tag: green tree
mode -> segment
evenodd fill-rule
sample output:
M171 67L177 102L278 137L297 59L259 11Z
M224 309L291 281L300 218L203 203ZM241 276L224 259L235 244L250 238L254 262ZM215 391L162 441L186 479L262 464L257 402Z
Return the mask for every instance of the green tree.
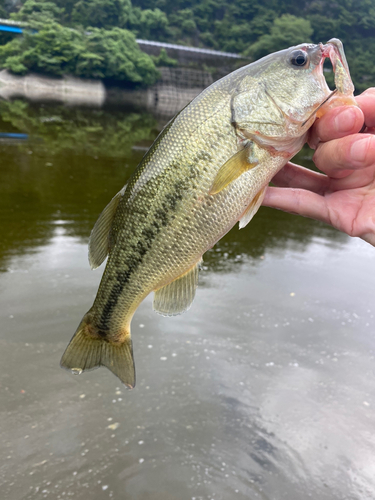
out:
M264 34L244 52L245 55L257 59L271 53L297 44L311 41L313 30L309 21L289 14L285 14L275 20L269 34Z
M85 27L89 25L95 27L108 29L114 27L124 27L127 23L132 13L132 5L130 0L81 0L76 3L71 14L71 19L73 23L80 24Z
M134 8L132 14L129 18L126 26L136 33L137 36L144 39L155 40L163 39L167 35L169 22L166 14L157 8L152 10L150 9L142 10L138 8Z
M169 57L165 49L161 49L159 55L157 56L151 56L156 66L162 66L167 67L165 66L173 67L178 65L178 61L174 59Z
M65 73L74 73L76 61L78 56L84 49L84 35L81 33L62 26L54 21L48 21L32 24L38 29L38 33L27 32L27 30L21 38L16 38L5 45L0 47L0 63L2 67L18 74L24 74L29 71L40 72L60 76Z
M366 47L361 46L352 48L347 52L347 57L353 81L357 92L359 93L370 87L375 86L375 65L370 63L373 59L373 55L375 51L375 41L373 40L368 43Z
M184 44L195 45L194 40L198 35L196 22L195 22L193 9L189 8L185 8L173 13L169 16L170 26L169 33L173 38L175 42Z
M61 16L64 11L64 9L58 7L55 3L51 1L37 0L26 0L26 1L20 10L16 13L9 14L11 18L18 21L22 21L30 23L37 22L48 22L48 20L52 20L57 19Z
M8 0L0 0L0 18L4 18L5 19L9 17L9 13L10 7L11 7L7 1ZM1 33L0 31L0 45L2 45L9 42L14 36L12 33L2 31Z
M90 78L101 78L130 83L150 85L155 82L159 75L151 58L140 50L134 36L130 31L117 28L110 30L91 28L88 34L65 27L52 20L32 24L38 31L34 33L26 31L22 37L14 39L5 45L0 47L0 65L17 74L24 74L29 71L38 72L59 76L67 74Z
M278 8L267 8L257 0L236 0L236 1L216 11L214 15L213 29L210 29L207 25L205 37L208 31L212 33L213 47L219 50L241 53L245 50L262 35L269 32L274 20L278 15ZM202 20L197 21L199 27L203 26L203 20L206 23L211 21L203 16ZM196 9L196 15L199 19L199 11Z
M155 82L159 75L150 56L142 52L135 40L135 36L130 31L118 28L107 30L96 28L88 28L89 34L86 38L86 44L85 51L80 53L76 64L75 73L78 76L89 77L96 77L131 82L137 84L141 84L150 85Z
M374 82L373 60L375 33L375 9L374 0L343 0L339 2L328 0L239 0L123 0L14 0L0 0L0 15L6 16L8 12L17 9L22 1L22 8L12 17L30 23L34 28L36 23L58 22L66 28L80 28L82 32L90 26L111 31L115 28L127 29L140 38L192 45L245 54L254 59L282 48L308 41L325 42L333 37L340 38L344 43L356 88L361 90ZM31 42L31 53L22 42L14 42L0 54L1 63L18 72L28 71L31 66L51 71L56 67L66 71L71 65L78 74L92 75L114 74L115 62L105 63L104 57L112 57L108 50L112 50L121 60L121 54L116 48L122 46L119 36L113 33L108 35L100 34L102 42L97 44L74 41L71 56L76 62L63 59L69 56L66 51L62 56L47 49L44 63L41 53L35 57L35 48ZM147 81L152 81L150 63L134 55L136 50L130 41L132 57L126 56L132 63L118 63L120 79L129 78L137 82L142 71L148 74ZM68 34L58 33L57 39L69 39ZM9 42L9 35L3 36L0 43ZM77 53L75 47L78 43L84 48ZM150 70L131 69L132 64L136 69L139 65ZM57 50L60 42L55 44L53 40L52 46ZM21 56L22 50L27 52L27 57Z
M8 17L8 13L7 4L6 0L0 0L0 17L2 18L6 18Z

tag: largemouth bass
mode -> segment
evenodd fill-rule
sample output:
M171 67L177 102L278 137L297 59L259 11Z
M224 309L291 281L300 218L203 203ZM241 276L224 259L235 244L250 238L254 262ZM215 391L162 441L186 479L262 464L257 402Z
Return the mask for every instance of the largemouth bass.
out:
M100 266L108 254L108 260L93 306L84 316L62 358L60 365L77 373L104 365L129 387L135 387L135 375L130 327L131 319L142 300L151 292L155 292L153 308L163 315L180 314L189 308L194 298L202 255L239 221L240 228L246 226L261 205L265 191L271 179L303 146L308 131L317 116L332 95L323 75L323 62L326 57L331 58L337 77L335 93L350 98L353 88L341 42L332 40L325 45L302 44L267 56L226 76L206 89L187 106L165 127L143 159L127 185L115 196L101 214L92 231L89 244L89 258L92 269Z

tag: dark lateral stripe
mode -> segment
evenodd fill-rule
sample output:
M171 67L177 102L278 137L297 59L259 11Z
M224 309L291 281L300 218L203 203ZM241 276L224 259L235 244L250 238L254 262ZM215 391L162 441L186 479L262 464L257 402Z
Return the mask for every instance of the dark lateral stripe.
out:
M152 241L148 240L145 246L141 241L138 241L137 245L132 245L134 252L129 258L127 262L127 271L119 271L116 276L116 282L113 286L108 299L103 309L99 325L99 329L105 331L109 331L109 324L112 314L122 292L127 283L129 282L131 277L139 267L143 260L144 256L152 245Z
M175 212L184 195L187 188L187 178L183 181L179 180L175 182L170 191L164 195L164 199L160 204L161 208L157 209L154 213L154 220L147 226L142 231L140 238L137 243L131 245L132 253L124 264L127 269L124 271L118 271L116 278L116 282L113 286L108 299L103 309L99 324L99 328L103 333L104 337L109 329L109 325L113 312L122 293L125 287L144 260L145 256L152 246L155 239L163 227L167 226L169 222L174 216L173 212Z
M160 231L162 227L168 224L168 216L165 212L161 212L159 217L149 226L143 229L141 239L135 244L131 245L132 253L127 260L125 266L128 268L124 271L119 271L116 276L116 282L113 286L108 299L103 309L99 325L99 330L108 331L111 317L124 288L143 261L145 256L150 249L157 235Z

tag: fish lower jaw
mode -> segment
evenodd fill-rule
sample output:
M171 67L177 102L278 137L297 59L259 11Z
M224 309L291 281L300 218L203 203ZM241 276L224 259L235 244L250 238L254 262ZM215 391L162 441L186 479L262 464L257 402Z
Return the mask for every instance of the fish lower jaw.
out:
M289 159L297 153L302 148L306 141L307 132L305 132L301 135L296 137L274 137L258 136L254 140L258 145L259 147L267 150L273 155L281 156L287 159Z
M355 96L349 95L337 94L320 108L316 115L317 118L320 118L325 115L328 110L336 107L345 106L354 106L358 107L358 105L354 97Z

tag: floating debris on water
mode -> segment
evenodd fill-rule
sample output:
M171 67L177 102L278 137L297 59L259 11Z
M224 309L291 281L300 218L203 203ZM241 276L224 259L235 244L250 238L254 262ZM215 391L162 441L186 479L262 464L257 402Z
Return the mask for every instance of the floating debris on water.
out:
M117 422L114 423L107 426L107 429L116 430L119 426L120 424Z

